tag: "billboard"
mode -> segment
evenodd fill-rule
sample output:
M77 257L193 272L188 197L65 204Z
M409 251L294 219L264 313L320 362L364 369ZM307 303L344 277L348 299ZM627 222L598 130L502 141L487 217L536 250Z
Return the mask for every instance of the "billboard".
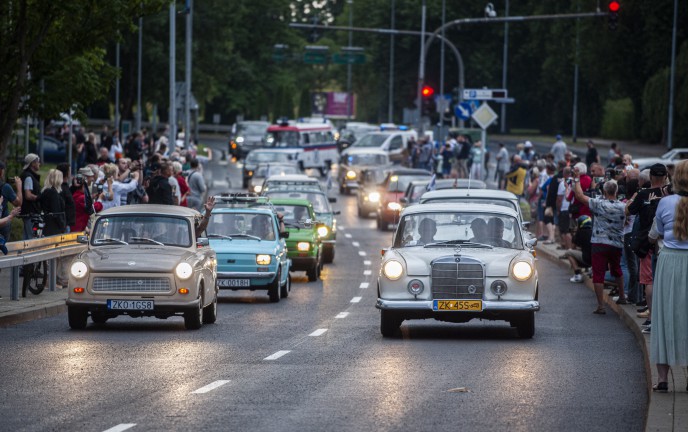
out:
M312 95L312 115L322 115L327 118L344 119L348 118L347 105L349 98L348 92L314 92ZM352 94L351 101L351 117L355 119L356 99L355 94Z

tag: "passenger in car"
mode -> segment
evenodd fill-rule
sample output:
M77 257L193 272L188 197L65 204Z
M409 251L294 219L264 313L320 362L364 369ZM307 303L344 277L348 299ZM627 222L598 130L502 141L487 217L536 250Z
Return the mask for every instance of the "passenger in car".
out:
M479 217L474 219L471 223L471 228L473 236L470 240L471 242L482 243L486 242L488 239L487 224L484 219Z
M417 244L426 244L431 243L435 241L434 236L437 232L436 223L435 221L429 218L423 218L419 224L418 231L420 237Z

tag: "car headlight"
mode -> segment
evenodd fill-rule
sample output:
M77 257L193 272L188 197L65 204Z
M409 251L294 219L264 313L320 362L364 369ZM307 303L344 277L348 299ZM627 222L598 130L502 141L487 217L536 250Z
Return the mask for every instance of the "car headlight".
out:
M515 263L512 269L512 274L514 278L520 281L524 281L529 279L533 273L533 268L528 262L522 261L518 261L520 262Z
M189 263L183 262L179 264L178 264L175 269L176 276L180 279L185 280L191 277L193 270L192 266Z
M307 252L310 248L310 243L308 242L299 242L298 241L297 246L298 251Z
M235 142L231 142L231 147L232 149L236 149L237 148L237 144Z
M236 138L236 143L243 143L244 141L244 137L242 137L240 136Z
M254 185L254 190L256 193L260 193L262 190L262 185L256 185L255 187Z
M247 175L248 177L252 177L253 175L253 171L249 170L247 173Z
M262 254L258 254L260 255L256 255L256 263L259 265L269 265L271 262L271 257L270 255Z
M376 192L373 192L368 195L369 202L379 202L380 198L380 193Z
M322 226L317 228L317 232L320 238L322 238L326 237L329 233L329 229L325 226Z
M400 278L403 272L403 268L402 264L398 261L394 260L391 260L384 264L383 272L386 277L391 280L396 280Z
M503 296L506 292L508 288L506 283L501 280L497 280L491 283L490 289L493 294L499 297Z
M395 211L400 211L402 207L401 206L399 203L395 202L391 202L387 204L387 208L390 210Z
M81 261L77 261L72 264L70 271L73 277L77 279L81 279L85 277L86 276L88 272L88 268L86 264Z
M414 279L409 282L407 286L408 291L413 295L418 295L423 292L424 288L424 286L423 282L417 279Z
M350 180L354 180L356 177L356 172L352 170L349 170L346 174L346 178Z

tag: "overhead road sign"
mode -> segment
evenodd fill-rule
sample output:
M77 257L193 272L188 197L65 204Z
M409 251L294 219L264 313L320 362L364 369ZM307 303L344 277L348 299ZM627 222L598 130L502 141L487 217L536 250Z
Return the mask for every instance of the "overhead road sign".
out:
M484 100L505 99L508 97L508 93L506 89L463 89L463 100Z

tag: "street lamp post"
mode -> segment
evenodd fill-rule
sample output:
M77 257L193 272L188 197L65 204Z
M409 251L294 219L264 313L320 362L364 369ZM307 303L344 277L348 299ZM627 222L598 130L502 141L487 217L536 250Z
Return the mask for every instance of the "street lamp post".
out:
M389 77L389 84L388 107L388 122L393 124L393 114L394 92L394 65L395 61L394 56L394 50L395 36L393 32L390 34L390 38ZM395 28L395 0L391 0L391 29L394 30Z
M347 120L350 121L352 113L352 73L352 65L350 61L347 64ZM349 28L353 27L353 0L348 0L349 14ZM348 37L348 48L351 49L353 33L350 29Z
M191 104L192 58L192 34L193 12L193 0L187 0L186 8L186 30L185 53L185 86L184 109L184 147L188 149L190 140L191 124L190 116Z
M137 77L137 103L136 120L135 118L136 126L136 131L141 131L142 113L141 88L142 80L142 40L143 22L143 18L141 15L139 18L138 40Z
M425 62L426 42L425 38L426 22L426 0L422 0L421 34L419 71L416 102L417 108L417 128L419 132L423 132L422 115L422 88L424 83L425 67Z
M170 80L169 87L169 141L168 146L170 153L174 152L176 144L176 113L175 90L176 77L175 72L175 64L176 60L175 53L176 48L175 44L176 24L175 26L176 13L175 2L170 3L169 17L170 21L169 50L169 76Z
M508 66L507 62L508 52L508 45L509 23L508 21L505 21L504 26L504 34L503 57L502 86L503 89L507 89L507 70ZM501 132L502 134L506 133L506 104L502 102L501 107L501 122L500 120ZM505 17L509 17L509 0L506 0L505 9Z
M670 89L668 111L667 146L670 150L673 146L672 136L673 134L673 120L674 102L675 80L675 70L676 48L677 26L678 4L678 0L674 0L674 14L673 19L672 42L671 64L670 73Z
M116 44L116 66L117 74L115 94L115 125L114 130L117 130L119 133L120 127L120 68L120 44L118 41Z
M438 141L444 139L444 116L445 112L444 108L445 100L444 96L445 60L445 44L441 43L440 72L440 84L439 107L439 118L440 124ZM442 39L445 39L445 32L444 25L446 21L446 0L442 0L442 31L441 33Z

